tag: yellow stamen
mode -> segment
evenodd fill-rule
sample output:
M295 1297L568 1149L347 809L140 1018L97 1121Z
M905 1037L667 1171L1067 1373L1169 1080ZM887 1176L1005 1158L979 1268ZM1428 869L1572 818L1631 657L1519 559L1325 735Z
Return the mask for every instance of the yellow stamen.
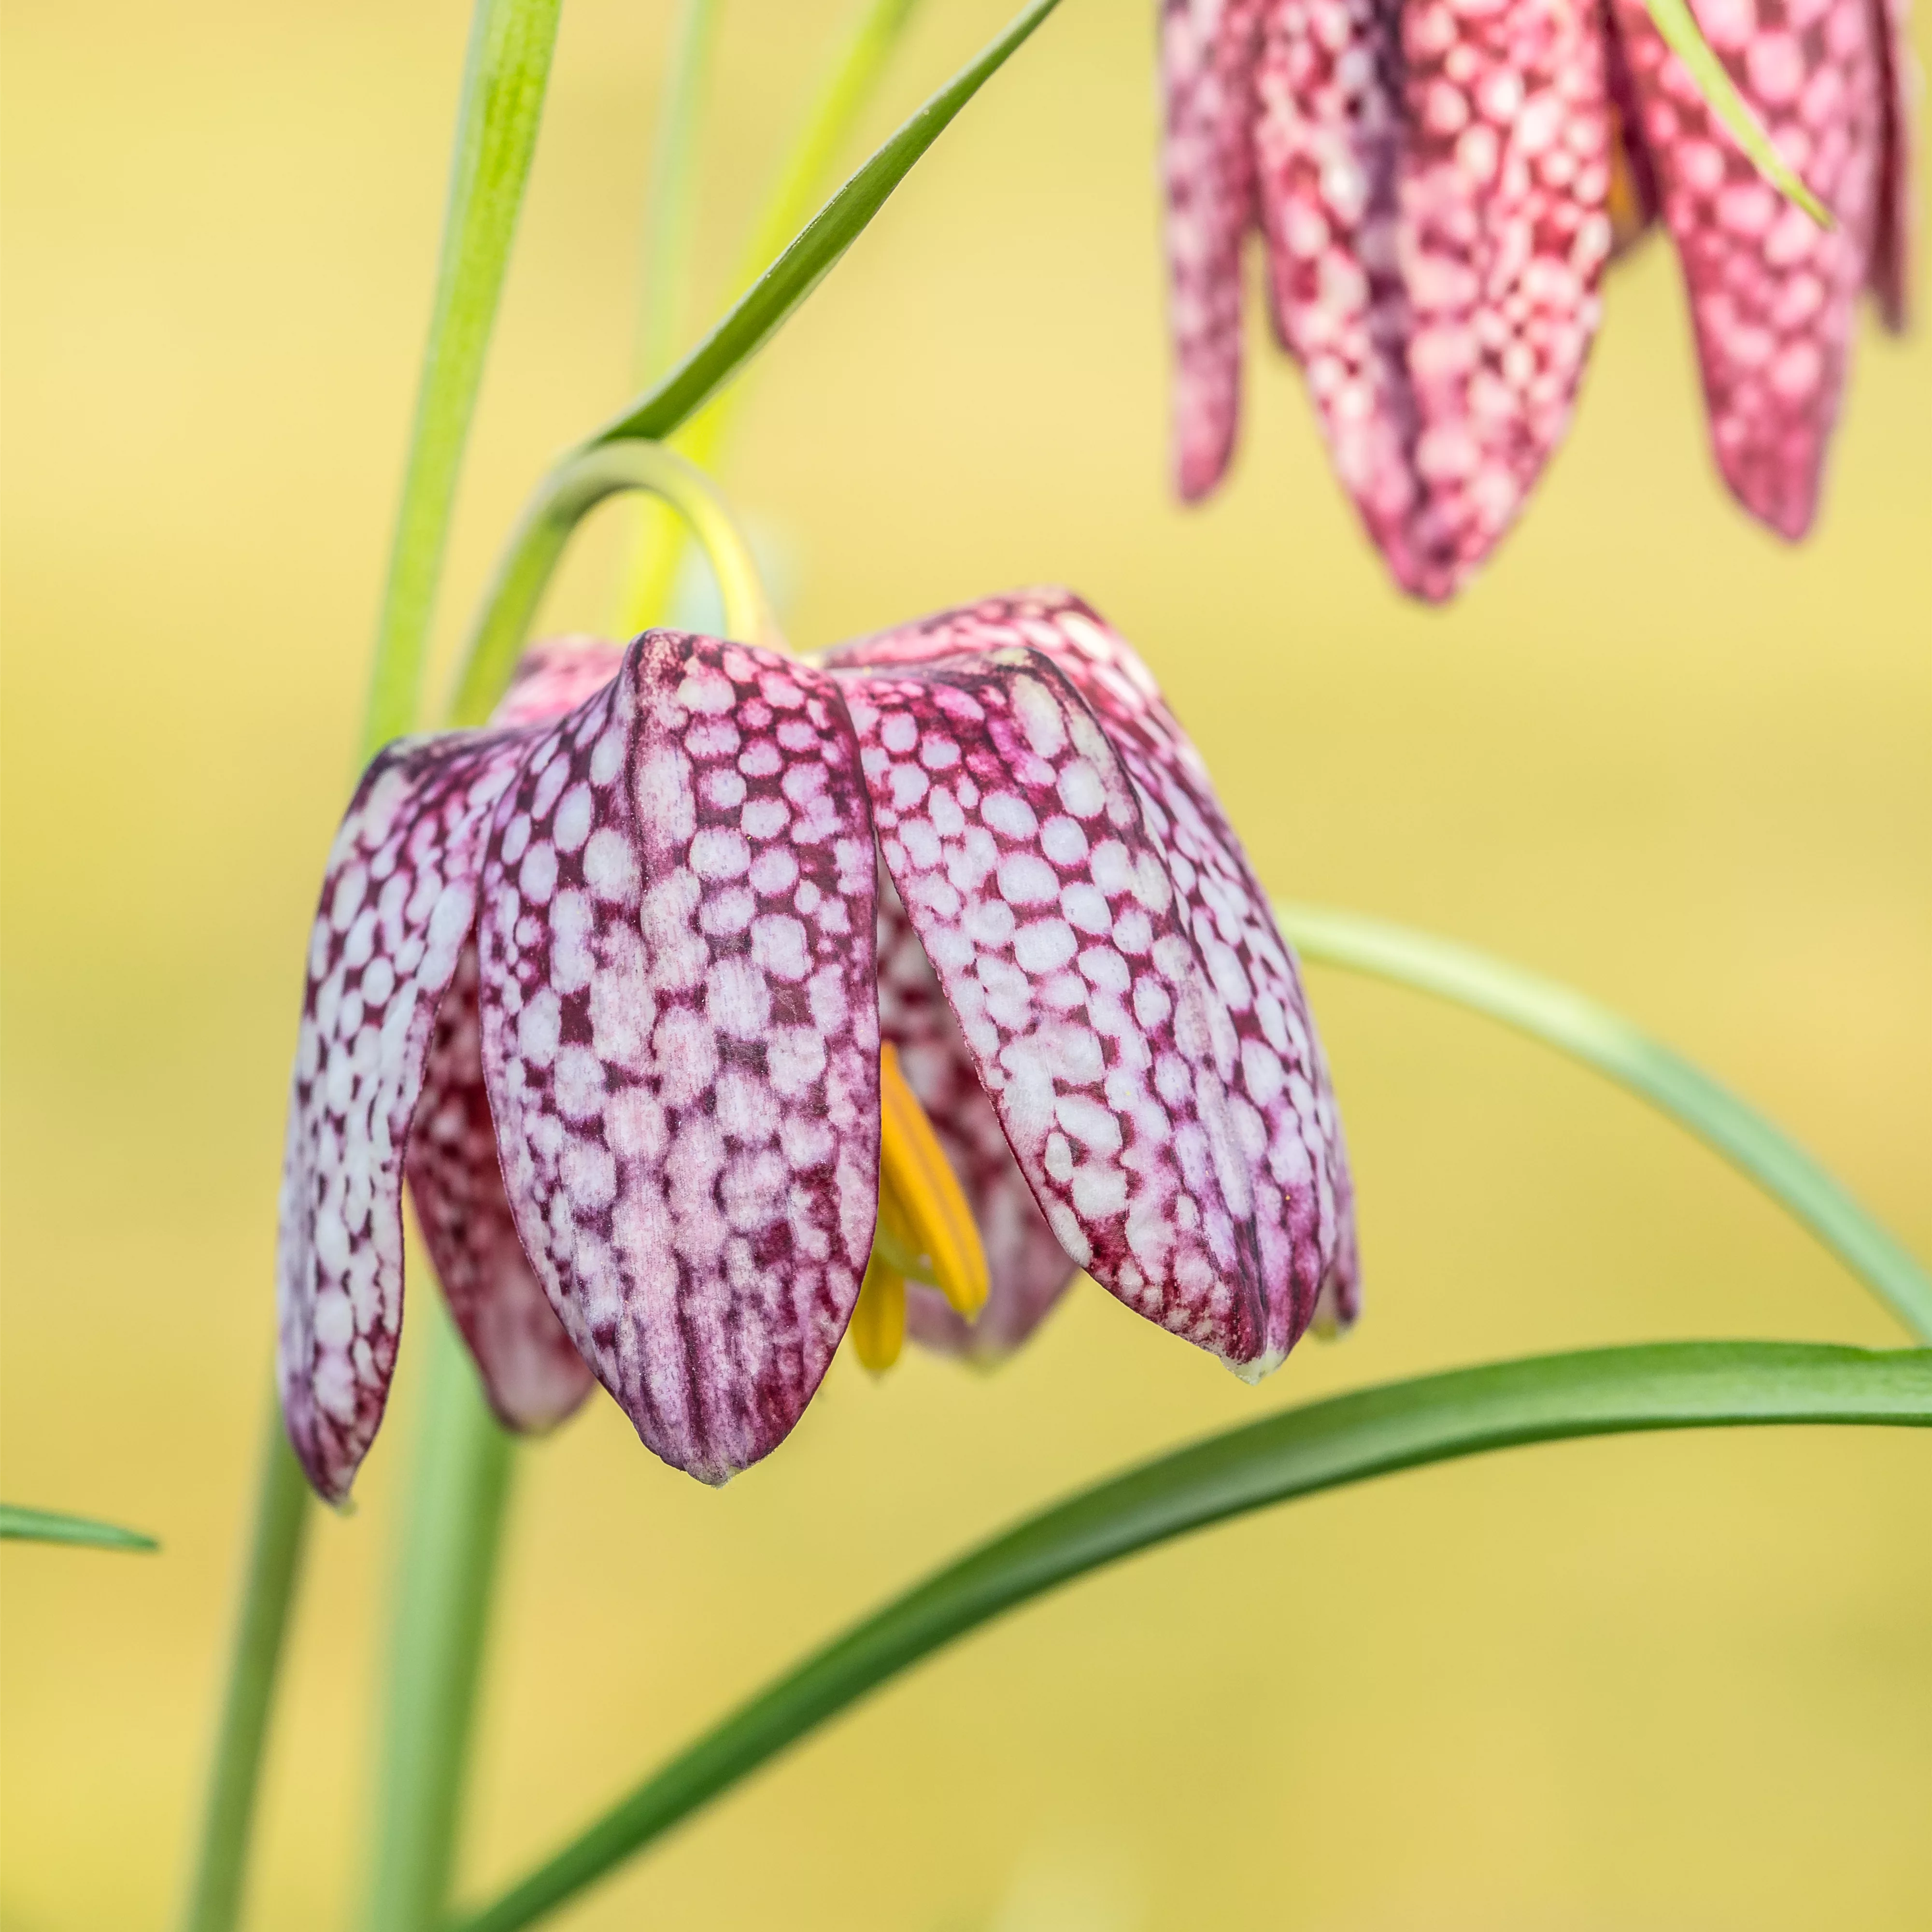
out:
M1610 175L1606 210L1611 224L1614 248L1620 251L1630 245L1642 232L1646 221L1636 176L1624 139L1621 115L1613 106L1610 113Z
M904 1279L874 1255L868 1263L848 1330L860 1364L874 1373L883 1372L895 1364L902 1348L906 1324L905 1286Z
M878 1246L899 1273L937 1287L954 1310L970 1321L976 1318L988 1298L988 1269L977 1230L961 1188L946 1159L930 1123L900 1070L896 1049L888 1042L881 1047L880 1078L881 1111Z

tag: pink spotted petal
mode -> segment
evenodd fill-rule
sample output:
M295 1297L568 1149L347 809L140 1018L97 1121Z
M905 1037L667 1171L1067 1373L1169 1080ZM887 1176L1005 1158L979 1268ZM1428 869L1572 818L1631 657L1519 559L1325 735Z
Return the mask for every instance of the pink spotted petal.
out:
M990 1277L987 1304L970 1325L936 1292L909 1283L908 1327L916 1340L944 1352L992 1360L1010 1352L1029 1336L1071 1282L1077 1270L1050 1228L1017 1164L931 965L890 879L880 879L878 899L878 973L881 1035L898 1048L902 1072L928 1116L962 1187L980 1234Z
M1399 583L1424 598L1445 598L1466 580L1507 530L1566 428L1599 309L1597 284L1612 239L1605 208L1610 178L1603 36L1594 0L1421 0L1400 8L1334 0L1267 0L1257 81L1259 197L1279 333L1302 362L1336 468Z
M1241 244L1254 219L1254 171L1250 124L1261 0L1162 0L1160 28L1166 113L1163 167L1167 197L1166 236L1174 364L1174 437L1176 486L1184 500L1195 500L1210 491L1224 474L1234 447L1240 410L1242 304Z
M476 914L479 871L490 812L530 748L526 734L484 733L399 741L377 757L360 784L332 850L312 938L288 1126L278 1238L279 1375L290 1438L313 1484L328 1499L344 1498L382 1417L395 1357L403 1296L402 1165L439 1001L453 977Z
M1309 1323L1325 1279L1352 1258L1339 1130L1318 1118L1319 1066L1299 997L1285 1007L1275 988L1293 983L1293 966L1234 844L1189 747L1130 652L1065 593L1042 592L951 613L835 652L863 750L881 852L1025 1178L1068 1254L1129 1305L1246 1370L1271 1366Z
M1905 328L1911 312L1916 217L1916 146L1914 110L1923 92L1923 80L1906 33L1906 0L1877 0L1880 46L1883 70L1882 140L1869 283L1886 326L1895 333Z
M1706 34L1784 155L1835 216L1836 226L1822 230L1762 178L1702 102L1693 81L1651 24L1641 0L1613 0L1642 108L1644 137L1657 169L1664 218L1677 243L1690 300L1714 452L1721 472L1746 508L1787 538L1802 536L1815 517L1826 452L1843 390L1856 296L1875 270L1887 191L1882 176L1888 152L1887 26L1875 0L1702 0L1696 11Z
M617 679L543 739L494 814L480 917L483 1063L512 1208L532 1267L575 1345L657 1454L716 1482L764 1455L789 1432L822 1376L846 1325L870 1248L876 1207L878 1118L873 846L850 724L824 674L760 650L656 632L630 646Z
M548 1430L573 1412L591 1389L593 1378L531 1271L516 1232L502 1179L481 1060L477 953L473 943L464 946L456 974L439 1008L406 1152L404 1168L426 1246L452 1313L476 1361L490 1406L506 1426L523 1432Z
M528 649L518 662L508 689L492 715L493 724L506 725L550 722L574 710L599 692L616 676L622 662L623 647L594 636L573 634L542 640Z

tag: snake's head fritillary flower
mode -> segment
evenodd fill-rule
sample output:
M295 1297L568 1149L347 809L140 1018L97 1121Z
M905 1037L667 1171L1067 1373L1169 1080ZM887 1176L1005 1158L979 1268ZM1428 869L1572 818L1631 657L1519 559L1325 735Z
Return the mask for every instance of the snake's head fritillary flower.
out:
M902 1334L994 1352L1021 1340L1081 1268L1135 1310L1252 1376L1276 1364L1312 1319L1352 1318L1358 1298L1350 1182L1334 1099L1292 959L1196 755L1136 656L1076 598L1042 591L978 604L836 650L816 664L710 638L656 631L625 649L574 641L534 652L490 729L399 741L365 774L332 851L313 936L290 1121L279 1258L281 1386L292 1441L317 1490L342 1498L380 1422L400 1330L405 1176L431 1258L497 1414L520 1429L554 1424L599 1380L664 1460L716 1482L768 1454L796 1424L850 1324L862 1360L883 1366Z
M1689 292L1714 454L1730 487L1750 512L1789 538L1810 527L1843 386L1857 296L1869 288L1888 326L1902 326L1906 302L1912 79L1900 0L1700 0L1697 19L1747 102L1835 220L1827 230L1781 199L1737 148L1635 0L1162 0L1178 489L1192 500L1216 485L1231 458L1239 411L1242 245L1251 227L1263 233L1275 331L1301 365L1339 476L1400 584L1430 600L1452 596L1504 535L1564 430L1600 310L1599 278L1614 246L1658 215L1676 240Z

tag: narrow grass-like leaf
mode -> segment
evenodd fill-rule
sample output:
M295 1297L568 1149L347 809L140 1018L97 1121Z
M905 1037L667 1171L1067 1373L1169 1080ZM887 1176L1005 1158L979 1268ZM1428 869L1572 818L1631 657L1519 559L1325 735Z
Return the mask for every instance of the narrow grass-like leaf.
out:
M1784 195L1801 207L1820 227L1834 226L1834 218L1785 159L1707 40L1686 0L1645 0L1646 8L1658 32L1682 62L1704 100L1754 164Z
M1059 0L1032 0L1002 34L914 114L840 188L706 337L659 385L593 436L595 443L630 438L660 440L669 435L711 397L766 342L862 232L893 190L970 99L1053 11Z
M1279 903L1274 908L1282 928L1306 960L1368 974L1437 996L1486 1015L1580 1060L1647 1100L1716 1150L1803 1223L1882 1299L1918 1340L1932 1343L1932 1281L1900 1244L1816 1161L1769 1120L1692 1063L1582 994L1475 950L1418 931L1343 910Z
M1360 1391L1287 1411L1171 1454L1098 1485L1018 1525L892 1601L747 1702L487 1908L458 1922L461 1932L512 1932L560 1906L732 1784L926 1655L1016 1606L1094 1569L1191 1532L1265 1506L1412 1467L1522 1444L1638 1431L1748 1424L1846 1423L1932 1426L1932 1351L1880 1353L1803 1344L1678 1343L1584 1352L1466 1369Z
M379 632L362 748L362 763L389 740L416 728L433 611L459 472L535 146L562 0L477 0L471 31L432 313Z
M0 1502L0 1540L23 1540L97 1548L150 1552L160 1549L157 1540L141 1532L100 1520Z

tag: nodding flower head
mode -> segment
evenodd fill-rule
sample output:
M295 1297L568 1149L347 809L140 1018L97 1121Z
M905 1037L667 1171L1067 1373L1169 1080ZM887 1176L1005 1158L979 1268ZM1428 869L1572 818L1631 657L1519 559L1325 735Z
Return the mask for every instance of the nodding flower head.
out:
M1634 0L1162 0L1178 488L1190 500L1213 488L1228 464L1239 412L1242 244L1252 226L1264 237L1274 330L1303 368L1338 474L1399 583L1425 598L1448 598L1472 574L1509 526L1564 430L1600 310L1599 277L1612 252L1659 216L1676 242L1689 292L1716 460L1750 513L1789 538L1809 528L1842 390L1856 297L1869 288L1889 326L1903 326L1906 298L1912 79L1900 0L1714 0L1696 10L1712 46L1782 153L1835 218L1822 229L1757 176Z
M653 631L625 648L576 640L533 651L489 729L400 740L364 776L332 850L310 944L282 1191L279 1270L280 1382L291 1439L317 1490L343 1498L381 1420L400 1331L405 1176L431 1260L498 1415L524 1430L555 1424L599 1380L662 1458L715 1482L767 1454L798 1420L849 1325L862 1360L883 1366L906 1331L937 1347L996 1354L1024 1340L1081 1268L1134 1310L1253 1376L1276 1364L1314 1318L1352 1319L1358 1293L1351 1187L1336 1109L1293 960L1192 748L1132 651L1076 598L1047 590L978 604L802 660L707 638Z

